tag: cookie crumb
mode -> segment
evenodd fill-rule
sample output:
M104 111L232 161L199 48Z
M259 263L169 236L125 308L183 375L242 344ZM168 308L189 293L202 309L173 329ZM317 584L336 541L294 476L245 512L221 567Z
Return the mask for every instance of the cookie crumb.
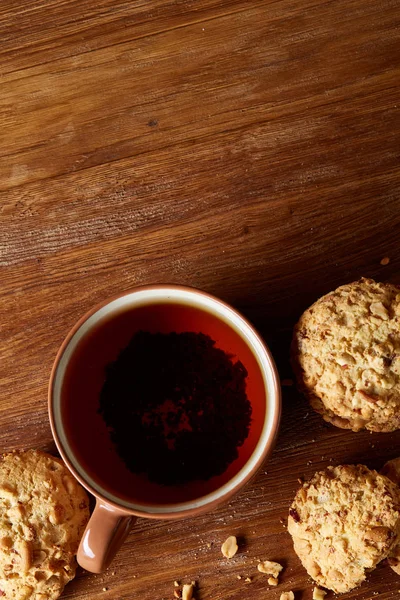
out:
M107 587L103 587L102 590L104 592L108 591L108 588Z
M236 578L239 580L243 579L242 578L242 576L240 575L236 575Z
M193 596L193 584L184 584L182 590L182 600L192 600Z
M246 577L245 580L246 583L250 583L252 581L251 577Z
M176 598L180 598L180 595L177 590L174 590L174 597Z
M179 587L180 585L178 581L176 579L174 582L174 587Z
M229 536L222 545L221 547L221 551L224 556L229 559L231 559L236 553L238 549L237 540L238 539L234 536Z
M390 258L387 256L386 256L382 258L380 262L381 265L384 266L388 265L390 261Z
M280 597L280 600L294 600L294 593L291 591L287 592L283 592Z
M326 597L327 592L317 587L314 587L313 592L313 600L324 600L325 595Z
M278 577L279 573L282 571L283 567L282 565L276 562L266 560L264 561L259 563L257 567L258 571L265 574L269 575L275 578Z
M268 580L268 584L271 586L277 586L279 582L277 577L269 577Z

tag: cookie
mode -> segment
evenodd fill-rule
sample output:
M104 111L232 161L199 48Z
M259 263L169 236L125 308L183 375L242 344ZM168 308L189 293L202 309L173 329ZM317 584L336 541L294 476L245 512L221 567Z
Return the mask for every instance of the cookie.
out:
M60 596L66 583L74 577L76 568L75 557L80 540L89 517L88 498L86 493L75 480L61 461L40 451L29 450L10 453L0 456L0 597L10 600L55 600Z
M367 573L388 556L399 540L400 530L400 489L386 477L361 465L346 465L329 468L317 473L299 489L289 511L288 530L292 536L295 550L307 572L318 584L337 593L347 592L361 584L365 579Z
M355 430L365 429L378 432L393 431L400 428L400 287L391 284L377 283L370 279L363 279L340 287L333 292L322 297L303 313L294 330L291 352L292 362L299 388L308 398L312 407L327 421L339 427Z

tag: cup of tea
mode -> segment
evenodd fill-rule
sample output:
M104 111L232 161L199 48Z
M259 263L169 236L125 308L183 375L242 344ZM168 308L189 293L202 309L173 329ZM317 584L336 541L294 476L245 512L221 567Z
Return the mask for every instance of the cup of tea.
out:
M210 511L227 500L253 477L272 450L279 426L281 403L279 379L271 353L252 325L232 307L215 297L194 288L171 285L154 285L135 289L98 305L81 318L67 336L58 353L52 370L49 388L49 415L53 435L60 454L73 475L96 499L95 508L80 544L77 558L80 565L91 572L100 572L107 567L138 517L157 519L180 519Z

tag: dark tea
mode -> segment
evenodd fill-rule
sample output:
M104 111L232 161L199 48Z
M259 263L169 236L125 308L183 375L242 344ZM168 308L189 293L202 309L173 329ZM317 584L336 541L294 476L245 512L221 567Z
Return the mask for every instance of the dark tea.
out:
M165 302L158 304L144 305L120 312L100 322L81 339L67 367L61 392L61 415L73 451L89 476L102 488L109 489L123 501L156 505L190 501L217 490L238 473L251 456L260 437L265 417L266 403L264 382L258 362L241 336L226 323L211 313L189 305Z

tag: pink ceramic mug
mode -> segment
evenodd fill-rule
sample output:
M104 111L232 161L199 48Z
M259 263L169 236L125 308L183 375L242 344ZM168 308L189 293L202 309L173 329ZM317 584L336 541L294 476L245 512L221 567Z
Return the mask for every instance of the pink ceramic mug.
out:
M49 390L49 413L52 432L59 451L69 469L78 480L96 499L96 506L82 539L78 552L78 563L88 571L100 572L108 566L138 516L156 519L175 519L188 517L212 510L242 488L258 470L272 450L279 426L281 399L278 374L270 351L250 323L226 303L204 292L188 287L160 285L139 288L98 305L79 320L70 332L58 352L51 376ZM214 339L218 347L241 360L248 372L246 392L252 406L252 420L248 437L238 451L238 458L231 463L223 474L210 479L183 486L161 486L129 471L117 454L99 410L99 396L104 377L105 368L127 344L136 331L141 329L153 332L192 331L205 333Z

